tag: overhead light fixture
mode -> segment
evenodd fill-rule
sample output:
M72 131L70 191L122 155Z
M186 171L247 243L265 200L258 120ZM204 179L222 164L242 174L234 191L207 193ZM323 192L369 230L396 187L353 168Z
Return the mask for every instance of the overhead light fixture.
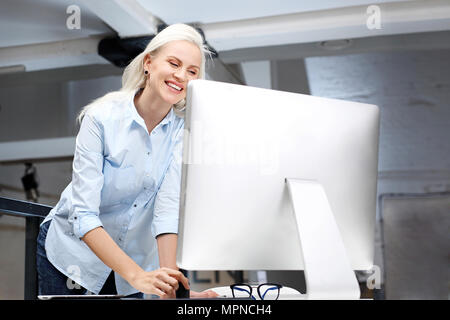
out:
M331 40L319 42L319 47L323 48L323 49L332 51L341 50L347 48L351 46L353 42L351 39L343 39L339 40Z
M25 65L14 65L10 66L6 66L0 67L0 75L14 73L25 72L26 70Z

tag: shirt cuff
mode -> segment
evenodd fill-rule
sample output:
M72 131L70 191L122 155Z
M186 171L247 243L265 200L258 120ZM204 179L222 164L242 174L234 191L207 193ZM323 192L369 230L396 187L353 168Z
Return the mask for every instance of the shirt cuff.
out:
M152 234L155 239L160 235L165 233L178 234L178 219L175 224L173 223L153 223L151 229Z
M85 212L80 214L75 214L73 220L73 231L76 236L81 240L87 232L88 232L98 227L103 227L103 225L101 221L98 216L94 213L89 213Z

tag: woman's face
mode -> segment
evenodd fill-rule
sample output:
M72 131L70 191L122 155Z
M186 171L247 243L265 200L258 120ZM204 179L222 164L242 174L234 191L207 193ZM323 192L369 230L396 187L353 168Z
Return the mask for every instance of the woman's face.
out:
M180 101L186 97L187 84L191 80L199 78L201 59L202 54L198 46L191 42L184 40L177 40L168 43L161 47L153 57L147 56L144 62L144 70L148 70L150 81L147 81L147 86L149 87L151 94L156 94L158 98L162 99L163 101L172 105Z

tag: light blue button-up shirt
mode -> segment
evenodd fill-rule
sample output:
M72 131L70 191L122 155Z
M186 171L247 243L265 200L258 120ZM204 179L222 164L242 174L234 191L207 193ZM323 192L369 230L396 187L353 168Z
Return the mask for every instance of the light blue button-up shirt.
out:
M143 119L138 113L134 104L134 93L119 93L115 99L90 109L84 116L77 138L74 156L72 181L64 190L58 203L50 212L44 221L52 220L45 244L48 259L58 270L92 292L98 294L111 271L90 249L81 239L87 232L101 225L119 246L139 265L148 272L159 268L158 252L155 238L161 233L178 233L179 200L181 179L181 161L184 120L175 114L173 108L165 117L149 134ZM138 292L128 282L115 273L115 280L118 294L128 295Z

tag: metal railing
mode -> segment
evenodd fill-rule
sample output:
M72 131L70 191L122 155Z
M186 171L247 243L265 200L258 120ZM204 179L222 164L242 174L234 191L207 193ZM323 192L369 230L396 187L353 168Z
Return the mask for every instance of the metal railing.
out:
M25 201L0 197L0 214L1 214L25 218L26 223L25 236L25 271L24 294L24 300L33 300L37 299L38 289L36 261L37 239L39 232L39 228L40 224L53 207Z

